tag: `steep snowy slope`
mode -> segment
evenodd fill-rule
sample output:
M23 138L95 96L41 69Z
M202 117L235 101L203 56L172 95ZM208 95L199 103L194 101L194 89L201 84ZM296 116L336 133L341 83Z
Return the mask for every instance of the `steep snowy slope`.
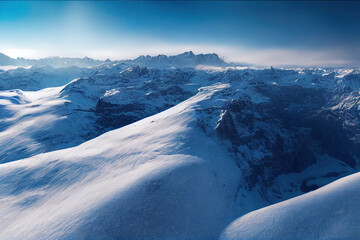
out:
M24 92L20 90L13 90L0 92L0 105L1 113L0 126L1 162L6 162L27 157L42 152L64 148L71 146L77 145L84 142L85 135L90 131L95 131L95 120L92 121L91 116L85 112L79 111L75 111L71 108L66 108L66 105L70 102L65 99L59 98L59 91L63 88L48 88L34 92ZM73 119L79 119L74 122ZM89 122L92 123L89 127Z
M201 89L196 96L166 111L122 128L104 134L77 147L38 155L31 158L0 165L0 239L160 239L215 239L233 218L233 198L240 173L227 153L201 131L197 125L197 111L207 106L208 99L217 91L227 87L223 84Z
M116 65L104 71L96 71L90 78L80 78L73 81L64 87L43 89L35 92L17 90L0 92L0 99L8 99L0 103L2 117L0 121L0 141L1 145L0 150L1 155L0 162L6 162L31 156L38 153L75 146L85 141L95 137L107 131L124 126L167 109L196 94L200 79L205 86L208 82L206 73L202 72L175 70L150 70L146 68L134 67L123 71ZM21 98L25 98L28 101L17 102Z
M317 190L289 200L249 213L241 217L228 226L222 235L221 239L274 239L279 240L283 239L287 240L296 239L359 239L360 233L360 172L341 179Z

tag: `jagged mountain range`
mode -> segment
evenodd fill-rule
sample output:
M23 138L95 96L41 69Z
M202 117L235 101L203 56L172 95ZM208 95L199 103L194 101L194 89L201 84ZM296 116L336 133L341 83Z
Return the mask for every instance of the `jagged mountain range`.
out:
M160 68L179 67L194 67L198 65L225 66L230 65L221 60L218 55L214 53L210 54L200 54L196 55L191 51L177 55L171 56L162 55L154 56L141 56L135 59L131 60L121 60L111 61L110 59L102 60L96 60L88 57L80 58L56 57L50 57L38 59L12 58L0 52L0 66L37 66L68 67L72 67L74 66L83 68L86 67L92 67L97 66L102 64L117 63L125 64L130 65L136 65Z
M33 65L41 66L45 66L47 65L55 67L67 67L71 66L84 67L90 67L99 65L105 62L106 61L96 60L86 57L82 58L54 57L50 57L39 59L27 59L20 57L16 58L12 58L2 53L0 53L0 66L9 66L7 65L16 66L35 66Z
M0 225L0 238L70 239L108 238L113 239L234 239L269 238L274 239L311 238L320 234L325 237L334 236L355 239L360 229L354 225L350 233L342 227L334 228L330 226L346 226L357 220L359 191L357 174L323 188L327 184L358 171L360 162L359 139L360 71L355 69L259 69L226 67L207 70L193 68L207 55L195 55L190 52L180 55L181 62L174 57L140 57L132 62L109 62L90 68L66 68L67 77L61 78L65 69L47 67L57 78L49 89L38 83L37 89L25 89L37 81L46 83L46 78L34 73L37 68L21 69L21 75L33 79L22 89L0 91L0 164L0 213L5 219ZM327 226L323 221L316 221L310 233L305 231L292 232L296 225L325 216L334 216L343 209L345 217L329 221ZM292 230L271 228L273 221ZM210 55L214 65L221 66L217 56ZM348 207L332 207L343 201ZM285 225L291 218L294 226ZM16 70L8 70L0 74L8 74ZM326 234L331 230L334 235Z

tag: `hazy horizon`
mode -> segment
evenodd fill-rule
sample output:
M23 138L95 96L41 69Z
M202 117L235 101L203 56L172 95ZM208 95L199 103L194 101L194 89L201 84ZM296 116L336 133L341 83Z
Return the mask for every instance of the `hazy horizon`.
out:
M70 57L89 57L102 60L107 58L119 60L136 58L141 55L174 55L191 50L195 53L216 53L226 61L260 65L337 66L360 66L360 31L359 2L295 2L260 2L235 1L225 2L215 1L207 2L203 1L197 2L182 1L168 2L147 1L137 2L126 1L114 2L85 1L75 2L70 1L60 2L0 2L0 52L14 58L19 57L38 59L51 56Z

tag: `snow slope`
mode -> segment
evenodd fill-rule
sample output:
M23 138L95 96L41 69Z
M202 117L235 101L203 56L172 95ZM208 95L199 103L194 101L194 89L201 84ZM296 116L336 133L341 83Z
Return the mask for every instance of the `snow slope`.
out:
M230 222L242 215L263 207L306 193L359 170L360 166L359 88L360 74L355 70L299 69L295 70L231 68L177 69L150 68L137 66L131 67L124 63L109 64L90 69L86 76L75 79L64 86L33 91L9 90L0 92L0 216L4 216L0 224L0 239L57 239L106 238L216 239ZM286 218L301 216L295 207L280 216ZM223 236L236 236L238 227L231 228ZM309 210L318 198L309 197ZM30 72L25 69L17 69L20 76ZM181 59L193 58L193 54L187 53ZM40 82L47 78L38 77ZM298 215L290 215L293 210Z
M202 102L227 85L218 85L203 89L194 97L166 111L122 128L104 134L77 147L37 155L33 157L0 165L0 214L2 218L0 225L0 239L160 239L215 239L233 218L232 203L239 172L229 155L225 152L198 128L196 122L196 109L201 108Z
M109 132L76 147L37 155L33 157L0 165L0 214L2 218L0 225L0 239L211 239L217 239L221 234L221 239L356 239L360 232L359 226L360 174L355 174L312 192L247 214L231 223L239 214L237 203L234 199L238 190L237 183L241 175L232 158L214 139L206 135L199 127L198 121L204 111L217 102L217 95L229 88L229 84L215 85L201 89L197 95L182 103L163 112L119 129ZM253 194L247 201L261 201ZM243 207L242 212L250 212L251 208ZM241 192L241 195L253 193ZM260 202L254 204L259 207Z
M341 179L317 190L300 196L247 214L239 218L229 225L222 234L221 239L272 239L276 240L307 239L359 239L360 233L360 172Z
M154 70L150 71L146 68L133 67L123 71L116 65L103 71L95 72L91 77L76 79L65 86L54 88L47 88L37 91L26 91L16 90L0 91L0 106L1 110L0 129L0 162L6 162L31 156L38 153L61 149L75 146L110 130L129 124L167 109L196 94L199 84L189 81L194 76L201 79L205 84L207 75L200 73L194 75L191 71L171 70ZM28 101L18 102L18 99L24 99ZM146 74L139 72L144 70Z

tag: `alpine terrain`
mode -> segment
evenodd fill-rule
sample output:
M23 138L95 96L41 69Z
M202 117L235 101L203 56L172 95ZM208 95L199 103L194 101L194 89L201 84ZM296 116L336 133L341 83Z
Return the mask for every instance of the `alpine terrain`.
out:
M358 239L360 232L360 146L360 70L345 68L267 68L240 66L223 61L217 54L198 54L187 52L179 55L141 56L133 60L105 61L88 58L74 58L14 59L0 53L0 139L0 239Z

